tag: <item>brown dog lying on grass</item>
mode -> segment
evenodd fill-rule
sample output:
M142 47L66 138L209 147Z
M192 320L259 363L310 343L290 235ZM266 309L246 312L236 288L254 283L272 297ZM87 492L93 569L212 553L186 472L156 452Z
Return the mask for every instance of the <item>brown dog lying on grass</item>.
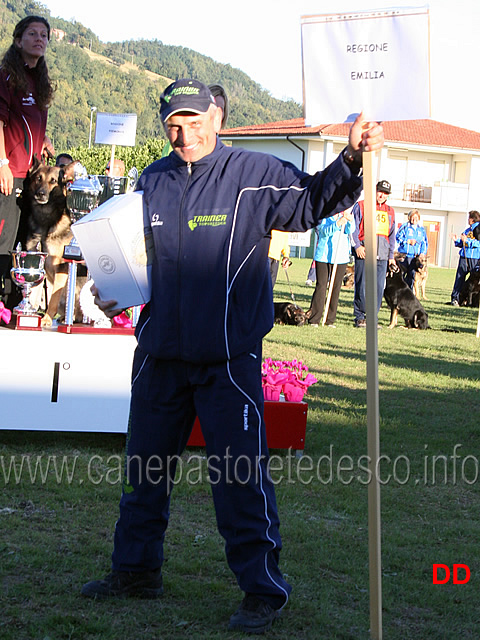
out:
M303 326L306 322L306 316L303 310L295 304L287 302L274 302L274 319L275 323L283 325L288 325Z

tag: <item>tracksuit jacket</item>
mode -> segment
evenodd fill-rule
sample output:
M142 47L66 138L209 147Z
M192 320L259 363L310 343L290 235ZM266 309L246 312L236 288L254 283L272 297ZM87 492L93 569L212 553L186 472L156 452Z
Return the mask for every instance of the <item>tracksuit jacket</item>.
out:
M142 174L136 189L143 190L147 213L146 227L153 235L155 254L152 272L152 298L142 311L136 331L139 347L155 358L200 363L222 362L245 352L260 341L273 327L272 290L267 258L271 230L304 231L316 226L320 219L351 207L362 189L362 179L354 173L340 156L323 171L312 176L304 173L291 164L269 155L226 146L218 139L214 152L189 166L174 153L153 163Z
M350 257L350 234L355 230L355 224L354 220L348 221L340 228L337 224L337 220L333 218L324 219L316 228L317 236L317 244L315 249L314 258L315 262L321 262L333 264L336 258L336 264L348 264Z
M393 208L384 202L381 206L376 202L377 241L377 260L385 261L393 258L395 245L395 216ZM364 244L364 200L356 203L353 209L354 218L356 227L352 235L352 243L355 249Z
M26 94L12 89L8 76L5 71L0 71L0 119L4 124L4 132L6 156L9 160L9 166L15 178L25 178L33 160L35 153L40 160L46 129L48 111L40 110L36 102L34 79L35 70L26 67L26 73L30 86L30 91Z
M459 238L454 242L455 246L460 248L459 256L463 258L478 260L480 259L480 241L475 238L473 231L480 223L480 222L475 222L464 231L463 234L468 237L464 244L461 238Z
M408 257L413 257L421 254L426 255L428 247L428 243L425 228L421 225L413 225L409 222L405 222L399 229L396 235L396 240L398 244L398 251L405 254ZM408 241L414 239L416 244L411 245Z

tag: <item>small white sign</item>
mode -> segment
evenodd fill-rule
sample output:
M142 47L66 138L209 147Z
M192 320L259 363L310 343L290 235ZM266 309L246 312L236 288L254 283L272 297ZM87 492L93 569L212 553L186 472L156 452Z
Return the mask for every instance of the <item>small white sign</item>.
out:
M125 146L135 146L135 142L137 121L137 115L133 113L127 114L117 114L101 112L97 113L95 133L95 143L102 144Z
M311 230L304 232L289 232L289 246L309 247L311 242Z
M302 28L303 77L305 120L307 126L352 121L361 109L367 119L379 121L389 120L421 119L430 117L429 34L429 20L428 7L420 7L310 16L302 16Z

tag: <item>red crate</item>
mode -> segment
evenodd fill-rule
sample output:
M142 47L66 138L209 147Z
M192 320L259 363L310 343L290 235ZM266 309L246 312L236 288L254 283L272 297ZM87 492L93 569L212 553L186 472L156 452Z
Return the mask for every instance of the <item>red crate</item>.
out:
M286 402L266 401L264 404L264 416L266 427L267 441L269 449L290 449L303 450L305 446L305 440L308 404L305 402ZM206 445L205 444L198 417L197 417L187 445L197 447Z

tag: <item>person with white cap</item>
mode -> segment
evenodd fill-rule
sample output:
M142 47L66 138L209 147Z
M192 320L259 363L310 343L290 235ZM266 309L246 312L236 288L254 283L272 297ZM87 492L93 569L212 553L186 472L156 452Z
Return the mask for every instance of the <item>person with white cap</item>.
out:
M168 86L161 97L160 114L173 152L146 168L139 180L155 251L152 267L152 297L143 309L136 330L138 344L133 362L131 406L125 479L115 534L111 573L102 580L91 581L82 588L83 595L94 598L136 596L155 598L162 594L163 543L168 523L170 494L178 459L188 440L196 415L200 421L205 441L218 528L224 538L227 561L245 595L239 608L230 618L229 629L259 634L269 629L288 599L291 588L278 568L281 543L274 487L269 471L261 377L262 339L273 326L272 290L267 258L271 229L301 231L314 227L320 219L350 207L361 192L362 151L382 148L384 138L382 126L357 119L350 129L348 147L328 168L312 176L273 156L225 146L218 138L223 116L208 86L194 79L181 79ZM120 312L115 301L103 301L96 290L96 302L110 317ZM158 462L152 470L152 456Z

